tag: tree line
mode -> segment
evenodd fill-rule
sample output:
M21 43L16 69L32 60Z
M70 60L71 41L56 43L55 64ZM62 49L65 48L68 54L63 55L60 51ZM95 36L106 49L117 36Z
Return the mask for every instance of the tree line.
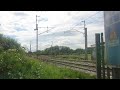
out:
M39 55L77 55L84 54L85 53L85 49L79 48L78 48L74 50L69 47L65 46L52 46L54 47L50 47L43 50L39 50L36 52L32 52ZM93 49L92 48L88 48L87 52L89 53L87 54L91 54L91 53Z
M53 46L48 48L47 48L43 50L38 50L37 52L33 52L34 54L45 55L77 55L84 54L85 53L85 49L79 48L78 48L74 50L69 47L65 46ZM16 49L20 51L23 50L21 51L25 51L25 48L24 47L20 47L22 46L15 40L9 37L7 37L2 34L0 34L0 52L1 52L11 49ZM89 53L87 54L91 54L91 53L93 49L92 48L88 48L87 52ZM32 52L27 52L30 53Z

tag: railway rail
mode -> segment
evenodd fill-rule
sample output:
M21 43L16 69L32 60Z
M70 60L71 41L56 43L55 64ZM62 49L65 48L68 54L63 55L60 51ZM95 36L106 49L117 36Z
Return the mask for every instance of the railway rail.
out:
M64 66L70 68L74 70L80 71L91 74L92 75L96 75L96 71L97 73L96 68L96 62L95 61L85 60L73 61L67 60L53 59L48 58L50 59L46 59L42 58L44 59L38 58L39 59L43 61L48 63L52 63L57 65L60 66ZM107 65L105 65L105 76L107 79L107 73L108 75L107 70ZM108 69L110 70L110 78L112 78L112 69ZM102 66L101 68L101 73L102 71Z
M53 63L59 65L65 66L75 70L82 71L86 73L93 74L91 75L96 75L96 63L91 61L86 60L82 60L78 62L74 61L76 62L71 61L61 60L49 59L51 60L47 60L46 62ZM106 70L105 75L107 78L107 66L105 66L105 72ZM108 69L110 70L110 79L112 75L112 69ZM102 67L101 68L102 70Z

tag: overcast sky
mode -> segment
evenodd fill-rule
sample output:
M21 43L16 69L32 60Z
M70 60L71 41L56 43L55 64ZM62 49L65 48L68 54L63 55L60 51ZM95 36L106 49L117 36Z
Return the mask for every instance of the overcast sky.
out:
M32 50L33 51L37 50L36 49L36 31L33 30L36 28L36 15L41 16L39 17L38 18L38 27L50 27L48 28L49 32L45 32L47 30L47 28L39 28L38 33L41 33L39 36L39 50L42 50L46 48L51 46L51 45L53 41L53 46L57 45L62 46L67 46L73 49L80 48L84 48L85 37L84 36L84 25L82 21L85 20L87 29L88 31L88 47L93 44L95 43L95 33L99 33L103 32L104 33L103 13L103 12L104 11L0 11L0 25L1 23L0 29L0 33L15 39L23 46L28 48L29 50L30 42L31 40ZM43 32L44 32L46 33L42 33Z

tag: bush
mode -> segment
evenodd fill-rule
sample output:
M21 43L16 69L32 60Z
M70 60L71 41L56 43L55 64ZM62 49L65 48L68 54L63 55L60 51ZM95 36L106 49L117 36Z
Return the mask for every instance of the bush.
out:
M33 59L30 58L25 56L26 55L21 54L18 52L12 52L10 53L6 51L1 54L0 55L0 78L3 79L60 79L75 78L79 78L83 79L90 78L94 78L94 77L89 75L89 74L82 73L75 71L65 68L57 67L56 65L44 63L37 60Z
M0 46L0 53L4 52L3 51L3 47Z
M0 34L0 47L4 48L3 49L3 50L14 49L19 49L17 50L21 49L20 44L15 40L9 37L3 36L5 35Z

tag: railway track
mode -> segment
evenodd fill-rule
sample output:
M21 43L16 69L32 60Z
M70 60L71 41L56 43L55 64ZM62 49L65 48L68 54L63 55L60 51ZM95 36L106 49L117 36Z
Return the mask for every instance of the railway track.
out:
M96 63L91 61L84 61L86 60L77 62L62 60L58 60L50 59L51 60L47 60L46 62L51 63L53 63L57 65L64 66L70 68L74 70L80 71L94 75L96 75ZM105 75L107 78L107 66L105 66L105 72L106 70ZM110 79L112 75L111 69L110 70ZM102 70L102 67L101 68ZM102 73L102 75L103 75L103 74Z
M56 60L58 61L54 60L50 60L47 62L52 62L53 63L67 66L80 69L89 71L96 72L95 68L94 67L96 66L92 66L84 65L80 63L69 62L63 61L65 62L61 61L63 62ZM87 66L90 67L91 68L93 69L83 68ZM81 66L81 67L80 68L80 66Z
M73 69L74 70L80 71L83 72L88 73L92 75L96 75L96 62L94 61L85 60L75 61L66 60L54 59L43 59L45 58L41 59L43 58L37 58L45 62L55 64L58 66L62 66ZM107 79L107 67L105 64L105 76ZM110 78L112 78L112 69L108 69L110 70ZM101 68L101 73L102 71L102 66ZM103 75L103 73L100 74Z

